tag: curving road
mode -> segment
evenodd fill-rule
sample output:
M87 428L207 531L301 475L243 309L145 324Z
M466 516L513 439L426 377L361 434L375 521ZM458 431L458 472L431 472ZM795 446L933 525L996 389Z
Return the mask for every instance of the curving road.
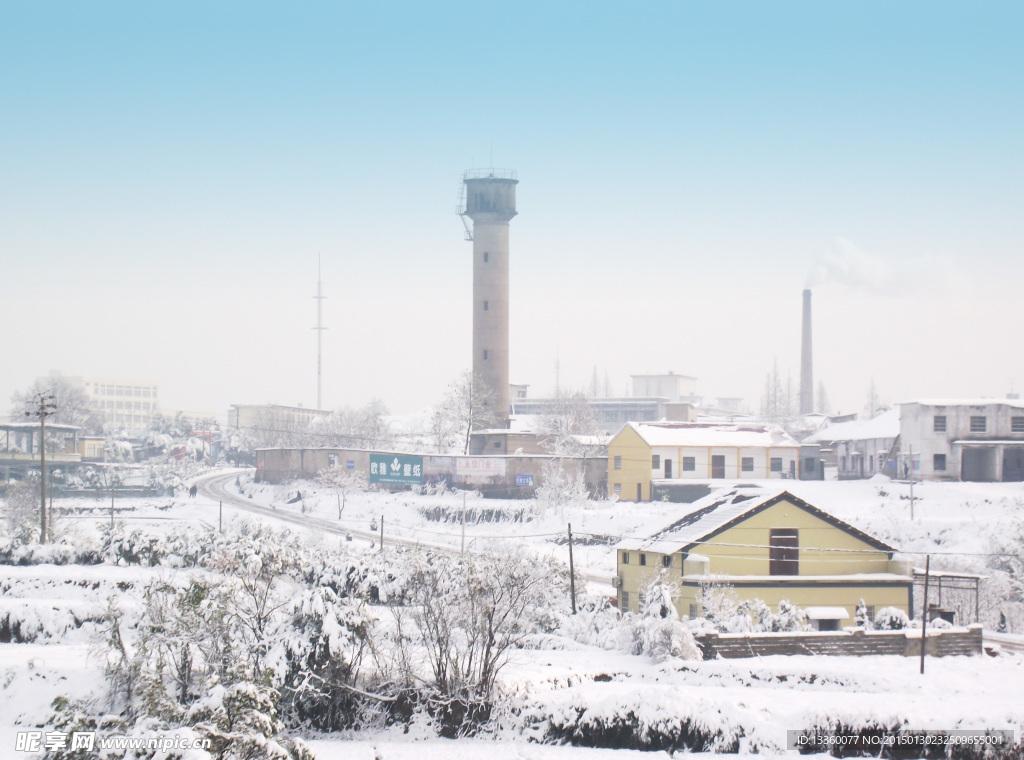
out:
M236 478L240 472L249 472L242 470L235 470L227 473L220 472L200 477L195 482L200 492L207 498L213 501L221 501L232 508L306 528L312 528L330 534L345 536L349 534L375 543L380 540L380 533L341 526L331 521L311 516L286 512L263 506L229 491L226 486ZM451 554L458 554L460 550L449 545L420 539L385 536L384 545L428 548ZM591 573L578 569L575 574L591 582L608 585L612 585L612 578L606 575Z

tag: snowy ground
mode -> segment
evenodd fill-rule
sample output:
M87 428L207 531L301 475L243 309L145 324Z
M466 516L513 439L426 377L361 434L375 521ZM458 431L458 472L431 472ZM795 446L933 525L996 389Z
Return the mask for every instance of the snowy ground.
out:
M490 757L494 760L592 760L641 757L633 752L535 745L525 741L536 722L580 712L609 719L633 712L642 725L688 715L742 734L741 748L771 755L785 751L785 729L803 728L832 718L856 726L871 721L915 729L1010 728L1020 737L1024 722L1024 658L1018 656L930 659L923 677L914 658L839 658L781 657L664 664L562 640L550 649L518 650L502 674L501 687L519 707L491 737L447 743L410 730L354 739L320 738L309 743L320 759L379 758L383 760ZM76 629L66 623L68 611L83 617L100 607L108 594L179 572L168 568L47 566L0 567L0 610L14 606L31 608L49 643L0 645L0 747L2 756L13 756L14 732L45 723L53 699L60 695L102 698L104 685L87 627ZM1024 487L1020 484L915 484L915 521L909 518L908 486L883 480L837 483L786 483L796 495L908 552L931 552L948 566L985 572L986 554L1018 534L1024 510ZM341 542L356 551L369 551L383 515L386 536L459 548L462 543L462 494L349 493L339 520L337 494L314 484L252 485L242 476L243 503L273 508L271 514L252 515L225 502L224 523L254 519L280 524L282 518L318 517L341 530L340 535L316 526L305 531L308 542ZM563 536L568 522L581 542L576 546L576 566L597 577L614 574L613 541L622 536L648 533L671 521L686 506L673 504L589 503L544 511L532 502L487 500L469 495L464 500L470 510L527 511L525 522L467 521L466 547L478 550L510 541L527 543L535 552L568 558ZM217 528L218 502L201 497L193 501L180 498L123 500L115 503L115 518L151 532L172 533ZM65 516L62 527L86 541L111 519L109 501L65 500L56 505ZM448 512L448 521L428 518L439 506ZM303 492L302 502L286 503L297 489ZM231 474L227 490L238 492Z

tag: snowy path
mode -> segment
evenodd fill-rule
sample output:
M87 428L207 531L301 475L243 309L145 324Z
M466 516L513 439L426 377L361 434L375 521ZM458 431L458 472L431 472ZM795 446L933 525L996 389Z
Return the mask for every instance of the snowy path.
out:
M233 471L227 474L219 473L203 476L196 481L200 491L205 497L215 502L223 502L233 508L268 518L307 528L311 528L335 535L344 536L349 534L370 541L380 541L380 535L376 532L341 526L331 521L307 515L296 514L259 505L228 490L227 485L237 476L237 472ZM447 553L458 553L460 549L447 544L416 538L407 538L385 535L383 543L387 545L415 548L428 548ZM589 572L584 568L577 570L577 576L598 584L612 585L612 578L605 574ZM452 533L453 539L459 537Z

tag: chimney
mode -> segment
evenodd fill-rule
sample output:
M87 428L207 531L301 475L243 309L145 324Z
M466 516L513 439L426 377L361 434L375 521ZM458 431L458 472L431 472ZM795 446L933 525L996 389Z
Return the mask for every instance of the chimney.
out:
M812 414L814 410L813 397L813 371L812 348L811 301L811 290L806 288L803 292L803 306L802 331L800 402L800 415Z

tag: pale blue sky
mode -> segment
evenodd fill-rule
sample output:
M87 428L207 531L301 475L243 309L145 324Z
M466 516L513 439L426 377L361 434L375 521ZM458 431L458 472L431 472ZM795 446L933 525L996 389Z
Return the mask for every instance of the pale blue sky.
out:
M564 386L588 385L595 365L622 394L629 374L670 370L696 375L702 394L745 396L756 409L765 374L777 356L782 372L798 373L800 292L816 259L830 255L832 279L814 287L816 370L840 410L862 406L872 375L885 398L1001 394L1024 383L1024 363L1015 333L1024 320L1016 282L1024 273L1024 117L1024 8L1018 3L479 3L2 3L0 7L0 254L6 329L0 401L49 370L155 379L166 405L224 413L229 403L315 403L314 292L317 254L322 254L325 292L325 404L333 406L382 397L396 413L433 403L470 359L470 250L454 212L461 171L491 162L519 171L519 217L512 222L512 381L528 382L537 396L552 390L557 355ZM845 284L834 278L852 260Z

